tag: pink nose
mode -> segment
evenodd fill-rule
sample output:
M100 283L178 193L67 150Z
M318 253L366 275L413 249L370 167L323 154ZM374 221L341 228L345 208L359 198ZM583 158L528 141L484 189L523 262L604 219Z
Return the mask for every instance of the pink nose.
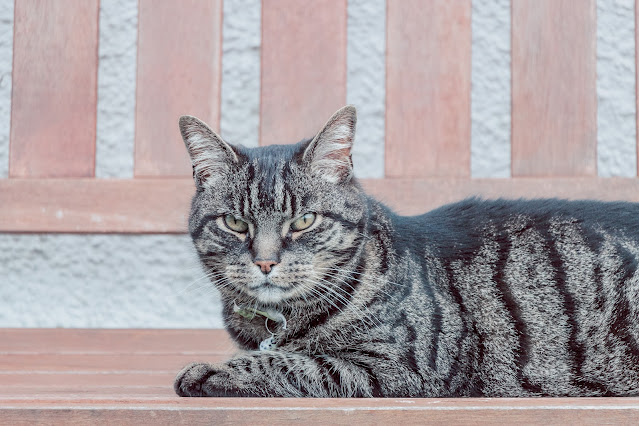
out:
M254 262L254 263L259 266L262 272L265 273L269 273L271 270L273 266L277 265L277 262L272 260L258 260Z

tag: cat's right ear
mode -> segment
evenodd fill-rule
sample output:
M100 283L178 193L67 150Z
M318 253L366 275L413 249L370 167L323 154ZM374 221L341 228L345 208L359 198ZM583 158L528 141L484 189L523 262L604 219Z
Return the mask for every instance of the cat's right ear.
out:
M193 169L193 176L197 187L210 186L220 177L231 172L231 167L239 161L238 156L234 149L219 136L208 127L205 123L193 116L182 116L179 120L179 126L182 137L189 153Z

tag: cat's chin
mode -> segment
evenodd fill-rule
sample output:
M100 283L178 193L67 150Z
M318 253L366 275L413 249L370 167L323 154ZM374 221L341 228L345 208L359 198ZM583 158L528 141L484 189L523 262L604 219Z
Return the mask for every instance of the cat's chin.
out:
M284 297L284 290L279 287L272 284L264 284L252 290L255 295L255 297L259 302L264 304L271 305L277 304L283 301Z

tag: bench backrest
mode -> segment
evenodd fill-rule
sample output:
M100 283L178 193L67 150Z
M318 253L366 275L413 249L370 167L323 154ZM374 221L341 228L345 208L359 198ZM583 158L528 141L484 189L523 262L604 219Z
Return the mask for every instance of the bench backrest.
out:
M34 1L22 0L15 3L9 177L0 180L0 231L37 232L183 232L192 188L190 165L177 129L176 118L185 113L197 115L216 129L220 126L223 1L139 0L133 177L126 179L95 179L99 19L99 0ZM385 116L384 170L381 179L364 179L365 187L400 210L411 213L475 193L490 196L551 196L638 199L636 179L599 179L597 171L596 0L512 1L510 178L502 179L473 179L471 171L471 59L472 50L471 1L388 0L386 7ZM262 1L259 143L291 142L313 134L332 113L347 102L347 1L343 0L303 2L296 0Z

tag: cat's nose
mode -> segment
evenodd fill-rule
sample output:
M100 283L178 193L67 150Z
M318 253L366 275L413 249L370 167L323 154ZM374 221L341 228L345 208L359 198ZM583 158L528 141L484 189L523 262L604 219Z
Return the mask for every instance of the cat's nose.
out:
M258 266L259 266L262 272L266 274L270 272L273 266L277 265L279 263L273 260L256 260L254 263Z

